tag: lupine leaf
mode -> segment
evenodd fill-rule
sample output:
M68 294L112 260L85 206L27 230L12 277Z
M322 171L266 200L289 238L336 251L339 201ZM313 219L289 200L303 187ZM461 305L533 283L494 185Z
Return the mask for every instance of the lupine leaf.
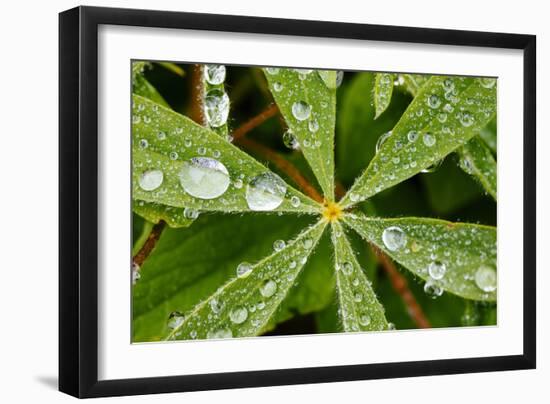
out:
M140 216L152 223L159 223L161 220L165 222L172 228L186 227L193 223L194 219L192 217L186 217L186 215L193 215L199 212L187 211L186 213L185 208L181 208L163 205L152 202L147 202L140 200L136 200L133 204L133 211Z
M289 128L298 140L300 148L311 167L325 194L325 197L332 200L334 193L334 136L336 105L336 88L331 86L332 79L328 76L329 86L316 71L281 68L266 68L264 71L272 94Z
M362 214L350 213L344 217L345 222L369 242L374 244L403 266L421 278L437 287L467 299L489 301L496 301L496 228L482 225L455 223L430 218L409 218L391 219L371 218Z
M186 73L185 72L181 67L174 63L168 62L157 62L158 64L159 65L168 70L181 77L184 77Z
M356 259L354 252L341 224L337 222L332 222L332 238L335 254L336 286L339 305L339 313L343 330L347 332L358 331L384 330L389 327L385 317L383 308L375 294L368 279Z
M491 195L496 202L497 196L497 164L488 146L478 137L474 137L465 145L458 149L458 154L460 157L460 167L467 173L477 178L487 193Z
M132 172L133 199L153 202L167 206L197 209L203 211L238 212L257 210L318 213L318 204L291 187L261 164L213 132L195 123L188 118L134 94L133 99L133 168ZM266 195L261 185L266 185L268 189L275 189L274 193ZM191 183L192 187L184 188L183 183ZM152 177L147 178L151 173L156 174ZM250 184L256 184L255 188Z
M170 107L167 102L151 83L150 83L143 75L139 74L135 76L133 83L133 93L149 99L154 102L167 108L171 108Z
M375 119L379 117L388 107L391 101L393 91L394 81L394 75L387 73L377 73L375 76L374 99L375 109Z
M478 133L481 128L485 126L496 113L496 80L456 77L434 76L421 89L367 168L341 202L344 207L348 207L400 182L409 178L438 161L461 146Z
M239 337L254 336L260 334L290 290L309 256L316 246L326 226L326 222L322 221L306 229L282 248L259 262L250 266L246 276L237 276L221 287L210 297L193 308L190 312L184 313L181 319L168 334L166 339L194 339Z
M429 81L430 77L429 75L419 74L399 74L398 80L403 82L403 86L408 92L415 97L418 91L423 85Z

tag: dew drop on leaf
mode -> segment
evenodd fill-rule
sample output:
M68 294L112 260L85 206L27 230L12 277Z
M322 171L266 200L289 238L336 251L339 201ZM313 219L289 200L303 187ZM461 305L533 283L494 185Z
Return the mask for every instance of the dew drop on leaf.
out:
M250 263L246 262L241 262L237 267L237 268L236 272L238 277L241 278L248 276L251 272L252 270L252 266Z
M141 139L139 142L139 148L143 150L147 148L149 144L147 140L145 139Z
M212 89L206 95L204 101L205 114L208 125L215 128L222 126L227 122L229 111L229 98L225 92L217 89Z
M435 280L441 280L445 275L447 269L445 264L439 261L434 261L429 264L428 268L428 272L431 278Z
M263 284L260 289L260 292L262 296L268 298L274 295L277 289L277 284L275 281L271 280L266 280Z
M458 119L462 125L462 126L467 127L471 126L474 122L474 117L470 112L466 111L462 111L457 114Z
M139 280L141 278L140 269L139 265L138 265L134 263L132 265L132 284L135 285Z
M286 242L283 240L277 240L273 243L273 247L274 251L278 252L282 250L286 247Z
M364 326L368 326L371 322L371 317L369 314L365 313L364 313L360 315L359 320L360 325Z
M285 146L291 149L298 149L299 147L299 143L293 133L289 128L283 135L283 142Z
M481 78L480 81L481 85L485 88L489 89L495 86L496 82L496 79L490 78Z
M380 136L377 141L375 148L377 154L387 139L392 135L392 131L388 131Z
M179 312L177 311L173 311L175 312L170 313L168 320L168 327L173 330L179 327L183 324L184 318L184 316Z
M197 219L199 215L199 211L196 209L188 207L184 208L184 217L188 219L193 220Z
M412 130L408 132L407 137L409 141L409 142L413 143L414 142L418 139L419 135L417 131Z
M382 239L384 244L388 250L393 251L398 251L406 245L407 241L407 237L404 231L400 227L392 226L387 228L383 230Z
M169 158L172 160L177 160L179 155L178 154L177 152L173 151L169 153Z
M284 88L283 84L279 82L275 82L273 85L273 88L275 92L280 92Z
M474 280L477 287L485 292L494 292L497 287L497 277L495 269L490 266L486 265L481 265L477 270L475 274Z
M188 161L184 162L179 174L180 184L185 191L192 196L202 199L213 199L218 197L225 193L229 186L230 181L228 172L225 166L215 159L204 157L195 157Z
M347 276L351 275L353 272L353 265L349 262L345 262L341 265L341 269L343 273Z
M214 314L219 314L223 309L225 305L224 306L223 302L216 298L212 298L209 303L211 309Z
M266 172L253 178L247 186L245 197L248 205L251 210L258 211L270 211L275 209L281 205L284 199L286 193L287 187L284 181L277 175L270 172Z
M244 307L240 306L235 308L230 311L229 315L230 321L236 324L241 324L247 319L248 315L248 310Z
M226 67L223 65L206 64L204 68L204 77L207 82L212 85L219 85L223 83L225 79L226 75Z
M281 68L273 67L266 67L265 69L267 73L271 75L275 75L279 73L280 69Z
M430 108L434 109L438 108L441 104L441 100L438 95L434 94L431 94L427 99L427 103Z
M436 141L436 139L434 135L429 132L428 132L423 135L423 142L426 146L431 147L435 145Z
M430 297L434 299L442 295L443 294L443 290L434 280L430 279L425 283L424 288L424 292Z
M295 118L300 121L302 121L306 120L310 117L311 113L311 106L307 103L303 101L297 101L299 102L295 102L292 106L292 113Z
M300 206L301 202L298 196L292 196L290 200L291 205L296 208L298 208Z
M208 332L207 335L207 339L217 339L232 338L232 332L231 330L226 328L222 328L222 329L213 330Z
M319 124L317 120L315 119L313 119L309 121L308 126L309 131L313 133L317 132L319 128Z
M145 191L151 191L157 189L162 184L164 176L162 170L153 169L155 170L148 170L142 173L138 181L139 187Z

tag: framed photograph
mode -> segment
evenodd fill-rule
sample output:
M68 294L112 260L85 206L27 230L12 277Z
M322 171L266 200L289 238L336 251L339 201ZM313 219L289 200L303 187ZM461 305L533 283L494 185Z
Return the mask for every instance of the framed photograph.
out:
M78 398L535 368L535 36L525 35L157 11L80 7L60 13L60 332L59 389Z

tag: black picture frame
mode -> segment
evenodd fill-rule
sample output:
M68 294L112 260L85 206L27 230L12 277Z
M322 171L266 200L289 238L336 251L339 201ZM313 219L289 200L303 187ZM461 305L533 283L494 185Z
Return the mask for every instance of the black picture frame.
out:
M359 24L142 10L87 7L77 7L59 14L59 185L59 390L77 397L96 397L313 383L494 371L535 368L536 364L536 184L536 124L536 36L526 35ZM318 37L413 43L518 49L523 51L524 69L523 111L524 171L523 318L523 355L505 356L291 369L98 381L98 140L97 136L98 124L98 28L101 24Z

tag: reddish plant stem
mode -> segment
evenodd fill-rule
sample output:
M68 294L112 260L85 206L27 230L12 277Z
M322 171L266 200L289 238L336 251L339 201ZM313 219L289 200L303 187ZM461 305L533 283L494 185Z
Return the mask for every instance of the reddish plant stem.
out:
M204 112L203 107L204 91L203 74L203 70L202 66L198 64L193 64L191 72L191 84L190 95L192 100L190 109L189 116L192 120L201 125L205 125L206 124Z
M232 134L234 141L237 141L244 136L253 129L257 127L270 118L276 115L279 110L276 104L271 104L268 108L264 110L259 114L249 120L236 129Z
M255 152L271 162L290 177L302 190L307 195L319 203L323 203L324 199L323 197L309 182L300 172L297 168L293 166L290 162L269 148L251 139L242 137L239 142L243 147L254 152Z
M165 222L161 221L152 228L152 229L147 239L144 244L141 248L136 254L133 258L133 263L140 267L153 250L162 233L162 232L165 227Z
M430 323L416 299L408 287L408 283L404 276L399 272L390 258L379 249L371 244L369 245L375 254L380 264L381 264L388 276L391 284L393 288L403 301L407 309L408 313L419 329L420 328L432 328Z

